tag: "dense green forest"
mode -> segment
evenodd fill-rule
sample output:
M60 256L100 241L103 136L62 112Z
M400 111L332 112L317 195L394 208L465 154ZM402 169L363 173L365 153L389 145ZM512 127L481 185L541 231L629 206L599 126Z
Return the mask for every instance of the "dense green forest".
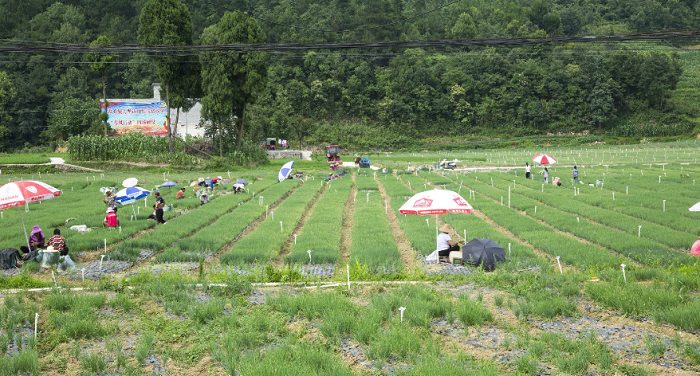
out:
M545 134L587 131L617 136L636 137L680 135L696 131L698 114L687 81L682 96L676 95L676 88L694 67L693 39L649 42L555 43L501 47L380 48L274 51L246 57L248 66L255 61L259 79L245 101L225 103L221 81L247 89L250 85L223 76L240 67L213 54L179 57L178 64L190 67L169 73L182 76L180 88L173 86L173 103L184 104L183 96L201 97L208 113L202 115L213 123L207 134L234 144L241 137L255 141L267 135L310 143L337 142L356 148L401 147L413 144L417 138ZM191 32L180 44L224 44L238 25L245 23L257 38L251 41L265 43L319 43L494 38L546 38L554 36L607 35L694 29L700 14L699 0L495 0L432 1L420 0L340 0L318 3L304 1L240 0L187 0L180 3L191 22ZM78 53L47 54L35 49L30 53L0 53L0 152L54 143L77 134L102 134L103 126L98 115L103 79L107 98L151 98L151 83L160 82L167 63L141 54L120 55L105 65L94 64L98 59ZM154 44L148 37L153 24L143 25L141 14L148 1L67 0L62 2L42 0L0 0L0 36L3 46L112 44L117 45ZM241 130L227 123L226 110L246 120ZM227 10L235 10L256 17L250 18Z

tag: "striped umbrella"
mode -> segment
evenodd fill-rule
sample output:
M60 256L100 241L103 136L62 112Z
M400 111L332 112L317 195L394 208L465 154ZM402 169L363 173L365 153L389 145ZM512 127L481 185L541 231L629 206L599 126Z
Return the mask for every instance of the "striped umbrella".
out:
M53 198L61 195L61 191L47 184L36 181L20 181L16 182L11 182L0 187L0 209L18 206L28 248L31 249L26 232L21 209L19 207L28 203Z
M533 161L540 164L552 164L558 162L552 156L545 154L539 154L532 157Z

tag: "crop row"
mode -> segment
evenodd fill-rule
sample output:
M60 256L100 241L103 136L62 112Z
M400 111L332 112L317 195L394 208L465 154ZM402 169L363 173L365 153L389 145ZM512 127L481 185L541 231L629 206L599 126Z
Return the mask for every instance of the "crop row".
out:
M517 193L526 196L543 204L554 207L560 210L582 216L604 225L615 228L635 236L641 233L638 226L642 226L644 237L668 246L677 248L686 247L695 240L693 235L635 218L610 210L592 206L578 200L579 196L574 196L573 190L548 189L543 193L539 186L535 187L537 184L522 178L518 180L522 186L533 188L527 189L518 188ZM496 182L499 187L512 185L511 181L496 177Z
M337 263L340 257L340 243L344 208L347 203L353 184L350 177L330 182L327 188L315 204L312 214L305 224L302 230L291 249L291 254L286 258L286 263L298 263L307 262L310 257L314 263ZM306 251L311 251L311 256Z
M221 257L221 262L227 264L254 263L265 263L275 258L279 253L284 243L291 235L309 204L311 203L325 183L321 182L307 182L298 188L278 206L258 226L255 231L236 242L230 251ZM209 236L214 236L214 232Z
M560 257L562 262L584 269L596 269L617 267L626 260L599 247L581 242L573 238L557 232L551 227L544 225L533 219L503 205L495 203L487 198L477 199L469 202L475 209L480 210L495 222L535 247L555 257ZM428 174L424 176L429 180L440 180L445 179L435 174ZM447 189L456 190L458 184L447 185ZM488 197L487 193L479 192ZM471 179L466 179L471 183Z
M386 179L380 179L380 183L382 184L391 200L391 207L397 217L400 226L413 248L417 250L423 255L427 255L433 252L436 247L436 240L434 232L434 216L403 215L399 211L400 207L414 194L399 179L390 176ZM433 220L433 226L430 225L431 219Z
M517 210L525 211L534 218L540 219L556 228L603 246L648 265L658 264L663 265L691 263L695 261L693 257L678 252L656 242L612 229L601 225L582 220L575 215L563 212L557 209L549 207L541 207L535 212L534 207L537 206L537 202L521 195L511 193L510 201L512 207ZM465 184L492 198L507 197L507 192L481 182L466 179ZM550 185L551 189L559 189Z
M366 195L358 195L354 205L351 252L350 262L354 265L365 265L375 271L389 271L402 265L398 248L393 238L389 224L385 214L385 204L379 193L370 192ZM377 181L372 180L373 184L365 179L364 184L374 191L378 191Z
M110 255L111 259L134 261L138 258L142 249L151 250L157 252L161 251L180 239L188 236L204 226L229 212L251 198L251 194L231 194L225 195L207 204L167 221L167 225L160 226L136 239L128 240L111 250ZM265 190L277 181L276 177L269 176L251 186L259 192ZM257 203L256 199L252 199Z

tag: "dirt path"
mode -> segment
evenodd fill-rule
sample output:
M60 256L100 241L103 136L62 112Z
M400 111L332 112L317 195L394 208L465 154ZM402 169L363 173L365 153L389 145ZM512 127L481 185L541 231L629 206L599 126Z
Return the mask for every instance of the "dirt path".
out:
M389 223L392 234L401 256L402 261L409 271L413 270L416 266L416 254L414 250L400 226L394 210L386 210L386 218ZM391 208L391 199L388 195L380 180L375 177L375 181L377 182L380 194L385 201L387 206Z
M307 206L300 220L291 235L282 246L278 256L270 263L277 268L282 268L284 265L284 257L290 254L292 245L294 244L294 234L300 235L302 232L305 224L312 214L316 204L325 190L327 189L328 185L324 184L321 190L319 190L314 198Z
M343 219L341 229L341 235L339 249L340 247L340 264L349 263L350 257L350 252L352 240L351 235L351 231L354 224L354 210L355 196L357 192L355 185L355 174L352 175L353 185L343 212Z

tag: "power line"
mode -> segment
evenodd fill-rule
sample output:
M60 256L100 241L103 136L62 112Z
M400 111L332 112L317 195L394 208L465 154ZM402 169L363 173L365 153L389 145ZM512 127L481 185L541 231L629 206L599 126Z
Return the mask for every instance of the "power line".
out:
M331 33L343 33L373 30L407 22L412 20L434 12L462 1L463 0L457 0L411 17L380 25L369 27L353 29L335 30L331 30L312 28L302 26L286 24L281 23L265 19L261 17L247 14L238 10L208 1L202 0L192 0L207 4L241 14L248 17L264 22L279 26L311 31Z

